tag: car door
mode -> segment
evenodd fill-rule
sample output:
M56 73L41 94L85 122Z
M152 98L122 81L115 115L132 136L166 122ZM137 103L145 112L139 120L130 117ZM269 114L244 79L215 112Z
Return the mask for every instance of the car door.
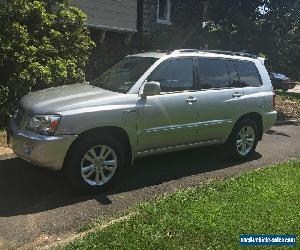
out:
M243 88L237 85L238 81L238 76L236 71L230 61L223 58L211 58L199 57L197 60L197 71L198 87L201 91L197 92L199 116L198 131L198 141L203 142L210 142L223 143L228 137L235 123L245 110L243 98Z
M161 63L150 75L147 80L159 82L161 87L161 94L140 99L138 107L138 120L137 124L138 138L138 151L140 152L177 146L192 143L196 141L197 131L195 124L198 120L197 101L195 97L194 72L194 67L193 58L181 58L169 59Z

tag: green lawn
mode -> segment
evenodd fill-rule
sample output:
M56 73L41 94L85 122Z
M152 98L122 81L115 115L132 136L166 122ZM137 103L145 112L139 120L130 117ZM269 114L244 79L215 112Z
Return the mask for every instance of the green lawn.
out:
M300 95L299 93L287 92L280 91L276 91L276 95L289 98L300 101Z
M62 248L64 249L241 249L251 249L246 247L239 247L239 234L298 234L297 247L299 250L300 219L300 161L294 161L266 168L222 181L215 181L198 188L181 191L151 203L140 205L137 209L137 214L128 219L90 233L86 236ZM270 246L264 249L275 249Z

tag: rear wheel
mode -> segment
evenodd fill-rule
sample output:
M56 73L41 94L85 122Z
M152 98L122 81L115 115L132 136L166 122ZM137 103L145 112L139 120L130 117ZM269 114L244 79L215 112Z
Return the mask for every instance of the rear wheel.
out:
M64 169L71 183L79 189L83 191L90 192L102 191L110 187L120 175L121 170L124 168L125 160L125 155L121 144L111 136L95 136L91 135L81 139L73 145L68 155Z
M252 120L247 118L242 120L238 122L234 128L230 137L227 143L227 147L233 157L237 158L241 158L240 159L246 158L252 155L255 151L258 141L258 127L255 121Z

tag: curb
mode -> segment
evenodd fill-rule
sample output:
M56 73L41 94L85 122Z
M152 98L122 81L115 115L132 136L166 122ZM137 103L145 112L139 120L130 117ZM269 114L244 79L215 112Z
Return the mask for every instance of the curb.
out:
M300 125L300 121L294 120L288 120L284 121L277 121L275 122L275 126L290 125Z

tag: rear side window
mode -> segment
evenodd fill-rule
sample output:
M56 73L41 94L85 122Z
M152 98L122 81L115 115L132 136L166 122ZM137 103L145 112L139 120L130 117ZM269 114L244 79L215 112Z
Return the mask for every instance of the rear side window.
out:
M239 76L239 87L247 87L249 86L254 87L258 87L262 85L260 76L256 67L254 63L253 62L241 61L236 61L235 64L236 64L236 68L238 72Z
M192 90L194 85L193 84L193 58L184 58L180 59L170 60L163 63L149 76L148 81L156 81L160 83L162 92L170 92L179 91Z
M230 87L228 69L227 65L226 60L222 59L200 58L198 58L198 67L199 69L198 76L200 87L201 89L222 88Z

